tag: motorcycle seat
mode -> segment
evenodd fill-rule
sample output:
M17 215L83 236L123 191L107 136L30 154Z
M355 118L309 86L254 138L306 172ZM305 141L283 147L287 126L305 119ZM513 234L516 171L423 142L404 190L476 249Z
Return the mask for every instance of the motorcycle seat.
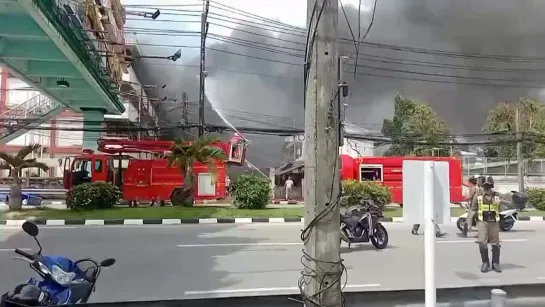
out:
M360 217L352 215L341 215L341 221L345 223L345 224L352 225L356 224L359 221Z

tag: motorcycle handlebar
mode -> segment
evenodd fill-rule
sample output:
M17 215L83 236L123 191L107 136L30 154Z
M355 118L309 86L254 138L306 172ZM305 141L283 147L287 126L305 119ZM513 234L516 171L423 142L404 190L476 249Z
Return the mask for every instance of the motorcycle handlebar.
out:
M31 260L34 260L34 256L31 254L27 253L24 251L19 249L15 249L15 253Z

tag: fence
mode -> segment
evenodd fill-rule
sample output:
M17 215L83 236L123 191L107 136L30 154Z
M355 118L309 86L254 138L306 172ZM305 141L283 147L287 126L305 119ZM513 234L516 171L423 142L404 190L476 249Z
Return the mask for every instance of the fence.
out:
M490 158L468 157L464 157L463 162L464 176L477 175L491 175L497 177L503 177L506 179L510 177L516 177L518 173L518 164L517 160L511 159ZM525 175L529 177L540 177L545 176L545 159L534 159L530 160L525 160L524 165Z

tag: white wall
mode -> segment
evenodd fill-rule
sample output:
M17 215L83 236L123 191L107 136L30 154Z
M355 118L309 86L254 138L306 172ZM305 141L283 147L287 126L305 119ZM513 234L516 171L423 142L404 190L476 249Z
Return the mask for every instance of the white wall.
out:
M48 124L43 124L38 127L47 128L44 130L32 130L22 135L7 143L7 145L20 146L25 146L29 144L39 144L43 146L48 146L50 141L50 132L51 131L47 130L50 125Z
M352 140L345 138L344 141L344 145L340 149L339 154L347 155L353 158L364 156L374 156L374 143L369 141L356 140Z
M29 86L24 82L16 78L10 77L7 85L9 89L7 97L7 103L8 107L13 107L23 103L34 97L40 93L38 91L20 90L15 90L17 89L28 88Z
M57 130L57 147L82 146L83 142L83 131L77 131ZM83 123L81 117L76 117L74 118L63 118L63 121L57 122L57 127L60 128L83 129ZM66 122L71 120L76 122Z
M105 119L127 119L132 122L137 122L138 120L138 111L132 104L128 103L123 103L123 104L125 108L126 109L124 113L120 115L105 115Z

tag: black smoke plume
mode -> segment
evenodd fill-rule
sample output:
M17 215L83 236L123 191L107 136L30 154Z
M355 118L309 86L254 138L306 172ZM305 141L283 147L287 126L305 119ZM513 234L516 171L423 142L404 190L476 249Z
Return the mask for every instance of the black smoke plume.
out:
M431 105L456 133L481 131L488 110L500 101L512 101L522 96L540 97L540 89L465 84L510 84L537 85L543 78L539 72L524 72L488 71L419 66L377 61L375 56L397 58L397 62L408 60L443 64L508 69L538 69L544 66L541 60L525 63L469 58L457 58L377 48L361 45L357 64L376 68L358 68L354 79L354 67L349 65L346 72L351 93L346 101L349 106L347 119L352 123L373 131L380 131L382 119L392 116L394 95L399 92L406 96L415 97ZM245 57L212 50L207 51L207 91L206 122L214 124L224 124L213 109L217 108L234 126L246 126L284 128L303 128L303 70L301 66L290 65L253 58L258 57L303 65L305 33L284 28L275 33L253 27L216 22L211 18L210 33L214 34L219 23L238 28L230 34L231 39L248 46L241 46L208 38L208 47L249 56ZM542 52L544 45L542 38L545 31L541 23L545 8L545 1L535 0L518 1L500 0L413 0L407 1L379 0L374 24L366 41L401 46L459 52L537 57ZM153 60L139 63L137 72L143 83L169 85L157 96L181 97L184 91L189 94L191 121L197 122L198 76L198 49L183 49L184 65L191 67L173 67L177 64ZM272 167L281 165L284 137L247 135L252 142L247 157L259 167ZM199 37L182 38L171 36L151 37L138 37L141 43L198 45ZM182 109L172 104L161 105L165 122L181 122ZM354 36L358 35L358 9L349 5L344 5ZM339 37L352 38L343 13L339 8ZM172 53L178 48L142 47L144 54ZM371 16L371 9L361 11L361 35L365 32ZM347 41L342 41L341 54L353 55L355 46ZM272 47L295 55L281 54L260 49ZM159 28L182 29L180 24L163 25ZM456 78L425 75L430 73L466 77ZM368 0L362 2L365 8L372 8L374 1ZM142 22L137 27L152 27L151 22ZM515 80L508 82L490 81L491 78ZM212 13L225 14L222 10L211 8ZM424 74L396 72L391 70L412 71ZM386 77L371 77L364 74L382 75ZM409 79L431 80L436 82L415 81ZM306 12L301 12L301 18L305 18ZM243 41L256 42L249 45Z

